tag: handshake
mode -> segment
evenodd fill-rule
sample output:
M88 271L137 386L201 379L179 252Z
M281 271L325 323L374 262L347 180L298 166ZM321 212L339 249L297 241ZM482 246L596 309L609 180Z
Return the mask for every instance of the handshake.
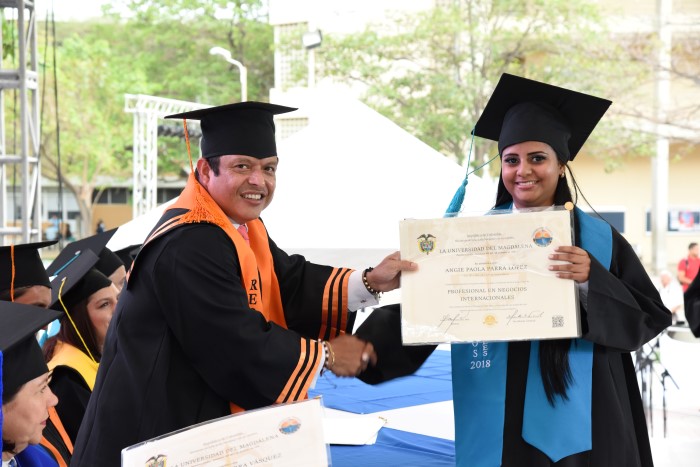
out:
M377 356L374 350L372 343L365 341L353 335L341 335L330 341L323 341L326 353L325 368L338 376L351 377L356 376L365 371L370 363L373 367L377 362Z

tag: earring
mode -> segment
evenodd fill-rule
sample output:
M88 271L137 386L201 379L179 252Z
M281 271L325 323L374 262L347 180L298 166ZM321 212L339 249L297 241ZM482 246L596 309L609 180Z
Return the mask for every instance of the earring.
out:
M560 173L560 178L564 178L565 177L565 173L563 172Z

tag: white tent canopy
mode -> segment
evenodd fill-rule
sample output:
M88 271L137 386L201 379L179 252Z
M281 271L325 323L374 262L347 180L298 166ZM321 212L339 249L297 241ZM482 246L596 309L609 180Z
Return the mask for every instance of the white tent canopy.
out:
M114 252L132 245L141 244L145 241L148 235L161 217L166 208L176 201L177 197L160 205L154 209L120 226L110 239L106 246Z

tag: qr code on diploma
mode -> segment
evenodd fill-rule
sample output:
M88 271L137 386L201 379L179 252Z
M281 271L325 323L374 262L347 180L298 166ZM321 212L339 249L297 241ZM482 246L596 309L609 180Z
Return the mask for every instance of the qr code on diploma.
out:
M552 327L555 328L564 327L564 316L560 315L554 315L556 316L552 316Z

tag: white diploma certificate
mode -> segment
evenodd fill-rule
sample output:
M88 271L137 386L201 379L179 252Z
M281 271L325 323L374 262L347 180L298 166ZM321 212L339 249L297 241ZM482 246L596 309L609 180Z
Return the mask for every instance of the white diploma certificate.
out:
M581 333L577 292L574 280L557 278L548 268L557 262L548 258L558 246L572 245L571 213L567 210L557 209L542 211L499 214L479 216L421 220L413 219L400 221L401 258L418 263L419 271L402 273L401 286L402 337L404 344L526 340L579 337Z
M233 467L256 466L328 466L328 447L324 440L322 405L320 399L310 399L305 401L278 405L229 416L196 425L126 448L122 452L122 467L177 467L206 466L210 467L225 466Z

